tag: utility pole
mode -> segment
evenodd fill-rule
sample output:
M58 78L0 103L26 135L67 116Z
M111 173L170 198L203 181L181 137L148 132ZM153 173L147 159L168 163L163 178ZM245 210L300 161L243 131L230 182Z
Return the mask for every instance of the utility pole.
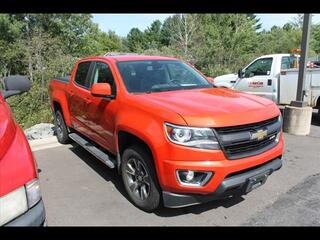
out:
M301 44L301 56L300 60L299 69L298 81L297 90L296 101L291 102L291 105L301 107L306 106L306 103L304 103L304 89L303 91L306 74L307 60L308 54L309 42L311 23L311 14L304 14L303 23L302 43Z
M304 14L303 25L302 41L301 48L301 55L299 67L299 71L297 88L297 92L296 101L292 101L290 105L285 107L283 117L283 130L288 133L296 135L307 135L310 133L312 114L312 107L306 105L308 104L303 99L305 94L303 89L304 87L304 83L306 75L307 57L308 48L310 31L311 23L311 19L310 14Z

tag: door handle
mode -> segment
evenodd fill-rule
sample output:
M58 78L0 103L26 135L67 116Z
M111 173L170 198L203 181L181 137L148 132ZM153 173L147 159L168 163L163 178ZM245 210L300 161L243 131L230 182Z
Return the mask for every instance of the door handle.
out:
M268 79L267 85L270 86L272 85L272 79Z

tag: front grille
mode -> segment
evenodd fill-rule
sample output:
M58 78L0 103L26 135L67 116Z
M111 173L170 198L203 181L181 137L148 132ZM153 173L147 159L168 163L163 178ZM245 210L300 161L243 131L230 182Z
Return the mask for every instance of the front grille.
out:
M231 160L238 159L251 156L260 154L274 147L277 143L276 138L281 129L281 124L278 120L278 117L277 117L264 121L252 124L243 125L231 127L216 128L215 130L221 146L227 158ZM251 135L260 130L267 130L267 135L263 139L259 140L255 139L251 139Z
M216 128L216 131L220 134L235 133L233 132L249 131L254 130L261 129L266 126L269 125L276 123L278 121L278 117L276 117L274 118L260 122L251 124L241 125L229 127Z

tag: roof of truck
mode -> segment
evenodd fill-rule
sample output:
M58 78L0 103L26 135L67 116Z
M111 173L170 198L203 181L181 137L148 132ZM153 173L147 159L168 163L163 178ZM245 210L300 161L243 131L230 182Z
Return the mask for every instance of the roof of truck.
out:
M288 53L284 53L282 54L272 54L260 56L259 58L273 57L278 56L282 57L283 56L288 56L292 55Z
M130 55L132 54L127 55L123 55L119 54L121 55L112 55L96 56L83 58L80 60L92 60L98 58L107 59L115 61L131 61L148 60L177 60L176 58L172 57L159 56L147 55Z
M176 58L170 57L160 56L142 55L114 55L112 56L103 56L106 58L111 58L116 60L117 61L126 61L143 60L176 60Z

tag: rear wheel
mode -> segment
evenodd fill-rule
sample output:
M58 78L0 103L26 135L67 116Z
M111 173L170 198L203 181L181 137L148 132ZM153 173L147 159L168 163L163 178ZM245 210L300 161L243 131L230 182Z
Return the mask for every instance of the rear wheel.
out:
M63 116L60 110L57 110L55 113L55 123L56 133L58 141L59 142L63 144L66 144L71 142L71 140L68 135L68 132L67 127L64 120Z
M121 171L124 184L126 190L128 194L131 201L139 208L147 212L152 212L158 208L160 203L160 187L159 187L154 169L152 157L149 153L140 146L135 145L130 147L125 150L122 156Z

